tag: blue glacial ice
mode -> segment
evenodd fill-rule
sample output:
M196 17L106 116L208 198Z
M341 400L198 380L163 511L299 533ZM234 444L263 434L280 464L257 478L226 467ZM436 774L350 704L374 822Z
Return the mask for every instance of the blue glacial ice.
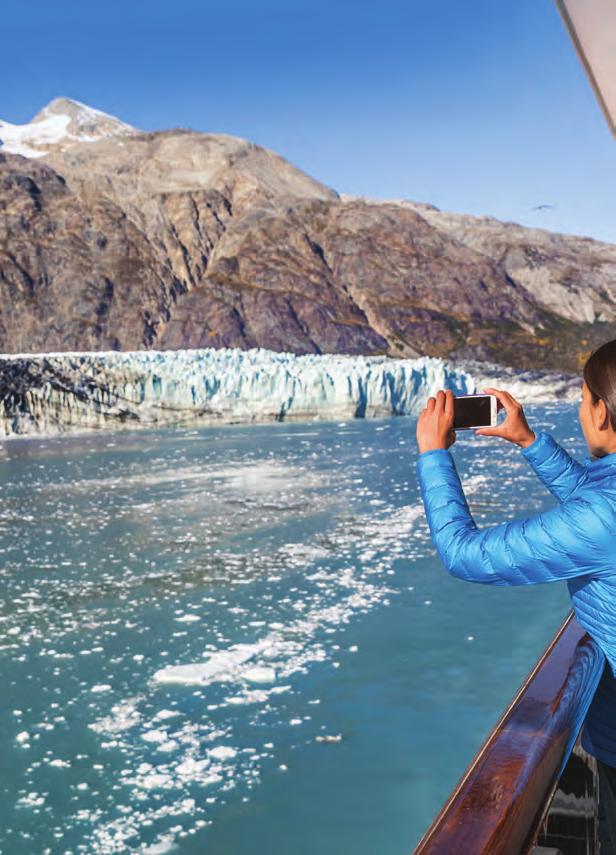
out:
M451 388L455 394L471 394L490 386L505 388L524 403L557 400L577 401L580 382L575 376L537 371L521 371L481 362L455 362L436 358L398 359L344 355L302 355L258 349L209 349L198 350L27 354L0 354L0 415L4 434L49 434L105 428L111 429L195 422L204 424L321 419L329 420L419 414L428 396L443 388Z

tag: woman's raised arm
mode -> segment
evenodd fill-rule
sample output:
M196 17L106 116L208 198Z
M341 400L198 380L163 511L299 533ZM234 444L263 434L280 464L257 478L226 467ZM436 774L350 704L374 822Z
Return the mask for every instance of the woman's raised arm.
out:
M616 522L612 508L600 494L574 498L546 512L521 520L516 520L480 530L472 518L451 453L443 448L420 453L417 464L420 488L433 541L443 562L451 574L465 580L488 584L507 585L535 584L586 575L613 575L612 545L616 534Z
M586 466L576 460L546 432L539 432L535 441L530 445L521 450L536 474L551 493L561 502L566 501L577 487L581 485L588 477Z

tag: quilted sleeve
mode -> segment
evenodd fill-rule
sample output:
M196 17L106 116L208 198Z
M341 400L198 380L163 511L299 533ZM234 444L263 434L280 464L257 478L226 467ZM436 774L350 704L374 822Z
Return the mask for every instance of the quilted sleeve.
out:
M537 475L550 492L561 502L565 502L575 488L587 477L587 471L585 466L574 459L547 432L539 432L534 442L521 451L530 464Z
M419 483L433 542L442 561L452 575L465 580L487 584L508 585L536 584L590 574L594 576L613 575L614 558L610 556L610 546L616 535L616 523L611 506L598 495L590 502L588 498L576 497L547 511L528 518L505 523L479 530L472 518L452 456L448 450L440 449L420 453L418 461Z

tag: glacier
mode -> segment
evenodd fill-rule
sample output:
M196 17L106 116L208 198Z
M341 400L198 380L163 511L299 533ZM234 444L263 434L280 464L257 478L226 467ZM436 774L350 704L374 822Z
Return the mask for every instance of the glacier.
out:
M523 403L580 399L580 378L565 374L515 370L489 363L449 361L434 357L402 359L348 355L297 355L258 348L250 350L209 348L196 350L116 352L84 352L0 355L0 423L4 436L61 434L66 432L192 424L224 424L275 421L418 415L429 395L448 387L456 394L472 394L491 386L506 389Z

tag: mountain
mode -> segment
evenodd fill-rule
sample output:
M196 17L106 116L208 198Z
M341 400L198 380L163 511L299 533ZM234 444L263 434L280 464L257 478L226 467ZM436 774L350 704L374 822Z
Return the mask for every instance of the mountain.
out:
M516 367L538 367L577 371L591 348L616 334L616 247L583 238L553 234L491 219L444 213L428 205L406 201L385 202L341 196L269 150L239 138L184 129L143 132L90 107L63 98L52 101L27 126L0 124L0 350L7 352L253 347L296 353L337 353L413 357L423 355L491 360Z

